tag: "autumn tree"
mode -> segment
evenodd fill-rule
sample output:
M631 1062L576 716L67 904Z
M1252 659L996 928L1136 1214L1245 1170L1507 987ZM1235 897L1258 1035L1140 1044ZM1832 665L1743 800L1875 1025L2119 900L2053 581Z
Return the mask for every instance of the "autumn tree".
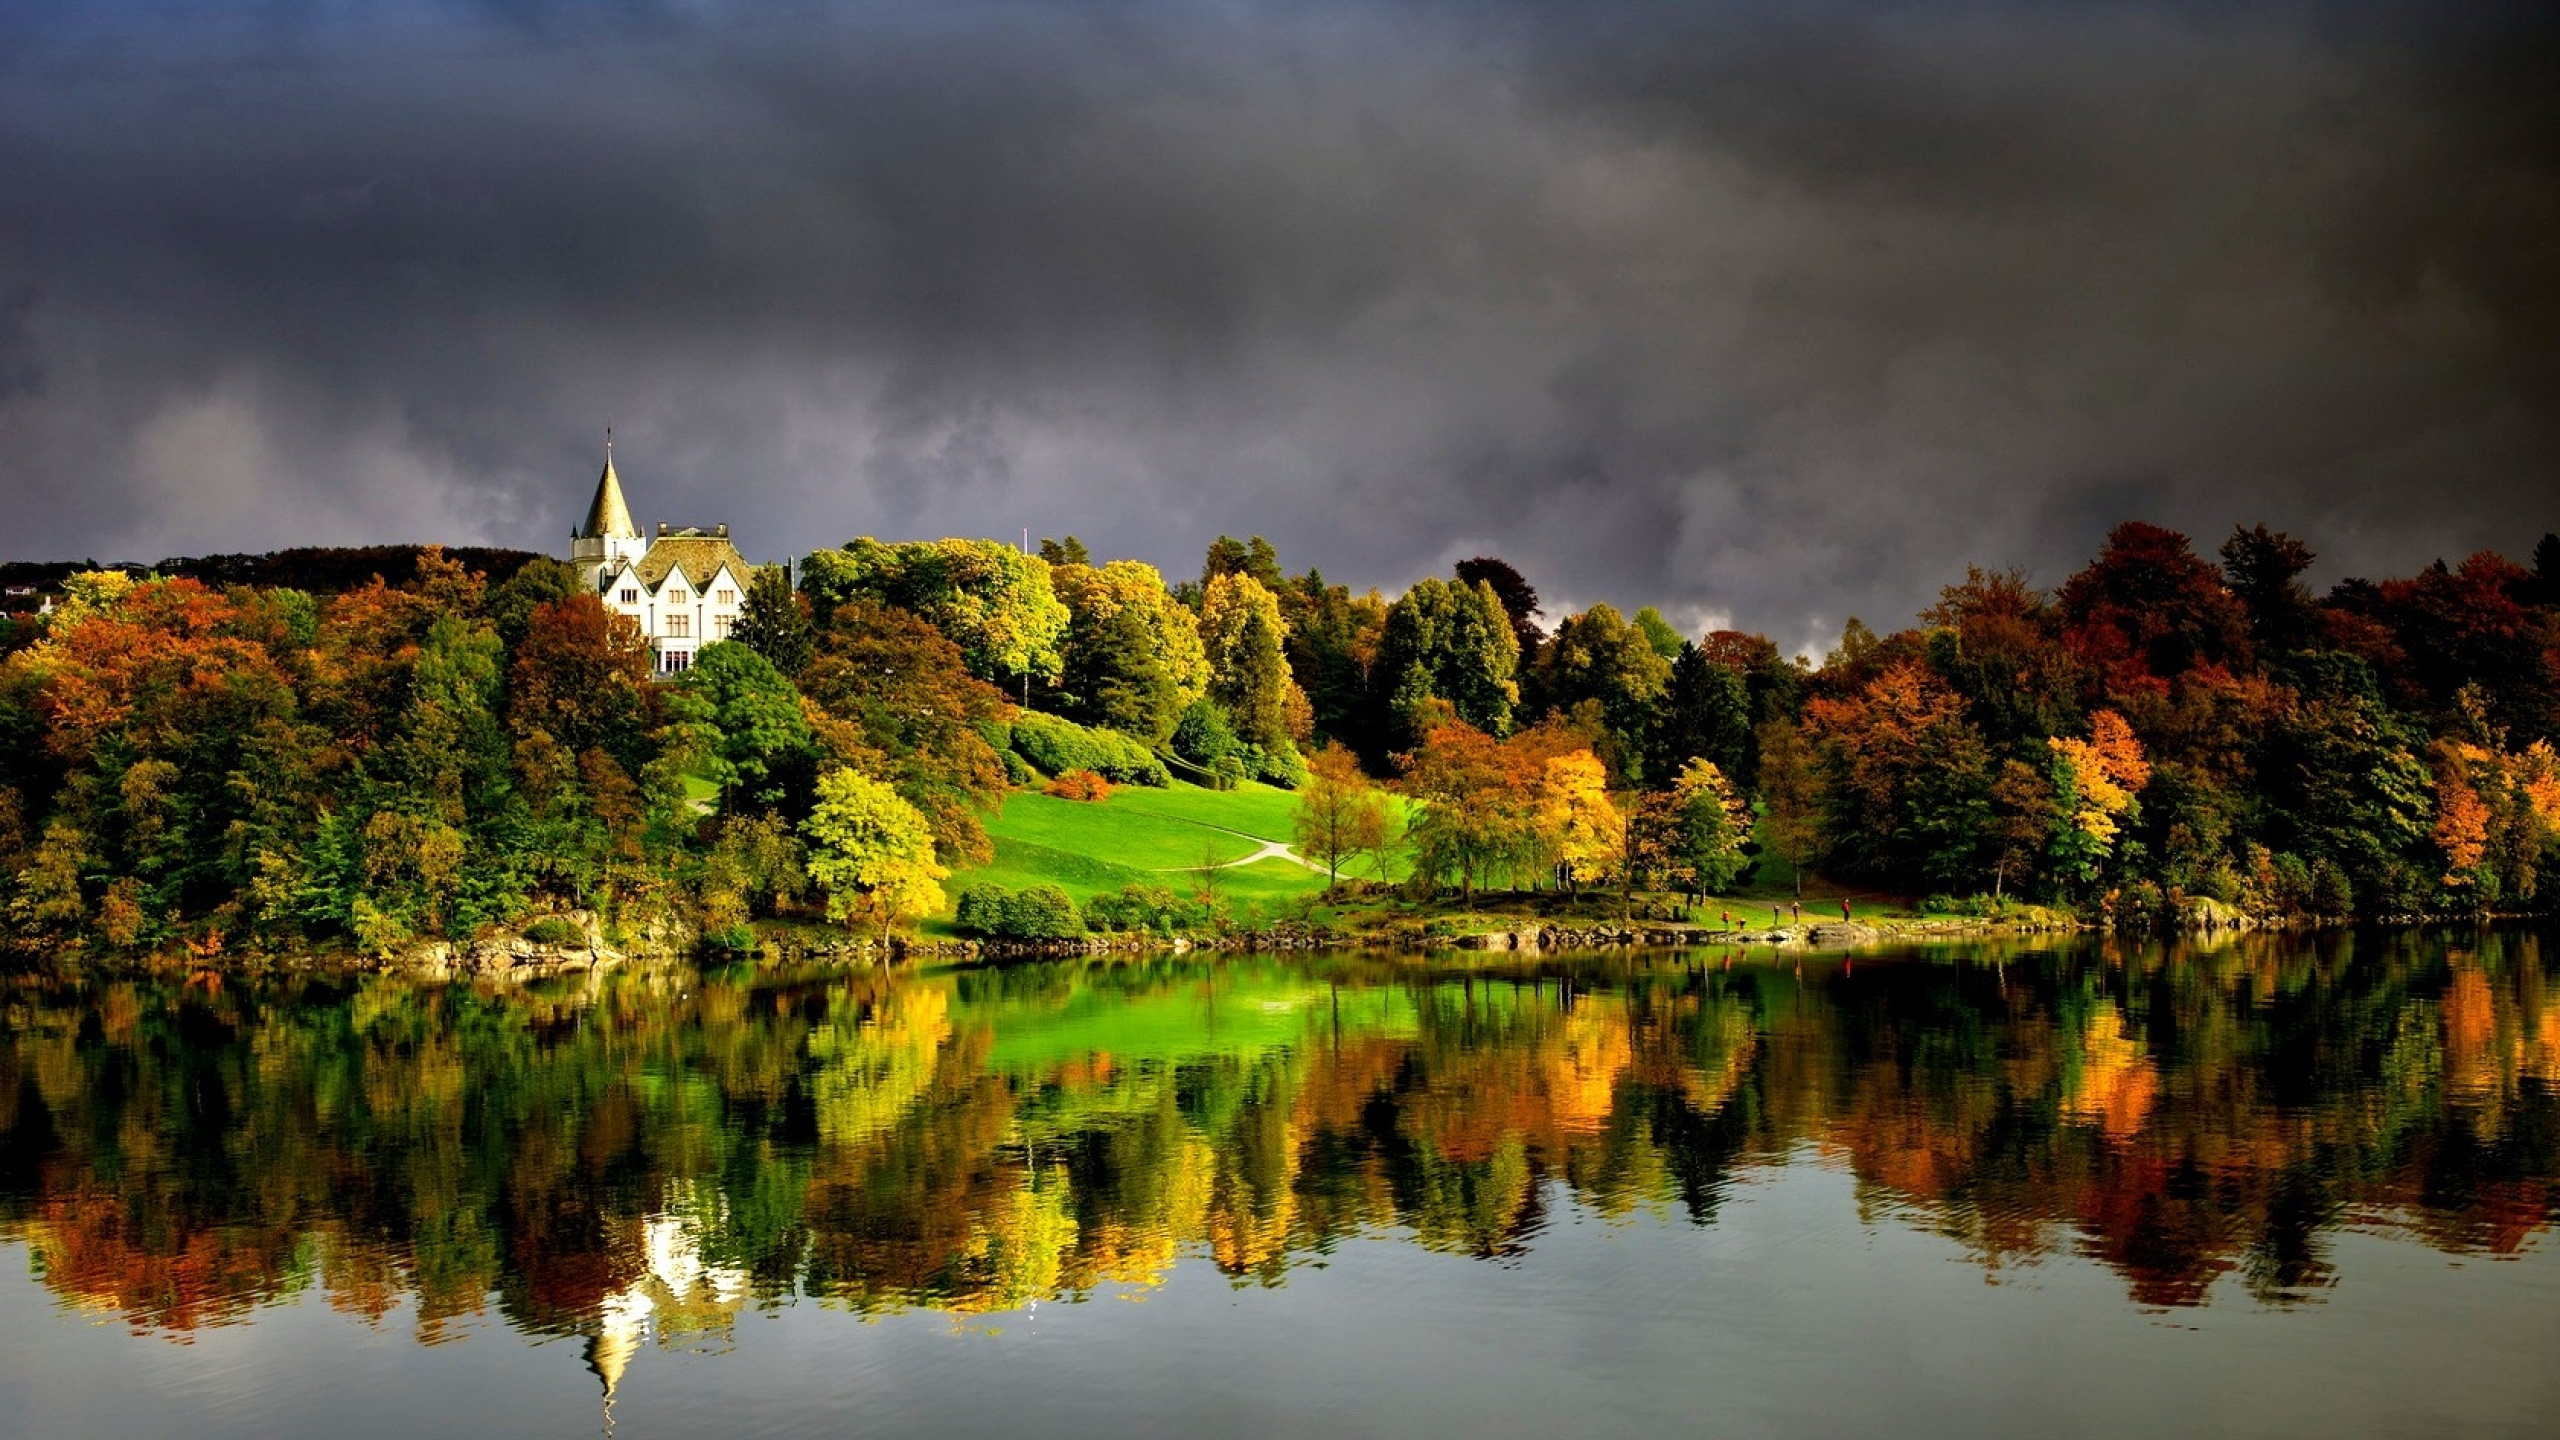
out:
M2185 534L2132 520L2114 527L2099 555L2064 584L2057 599L2073 646L2085 664L2103 674L2116 692L2138 691L2144 684L2177 676L2202 663L2233 664L2248 658L2248 615L2224 584L2224 577L2194 553Z
M1251 574L1238 571L1214 575L1205 586L1199 620L1200 644L1207 657L1210 696L1225 708L1239 738L1275 754L1293 744L1289 723L1294 680L1284 653L1286 630L1275 595Z
M1830 842L1822 783L1810 748L1796 722L1777 718L1763 725L1757 733L1764 829L1772 850L1789 865L1796 897L1801 898L1805 872L1824 854Z
M1388 844L1389 820L1386 798L1361 770L1355 756L1342 747L1327 744L1309 757L1307 782L1301 787L1292 827L1299 852L1327 869L1329 895L1339 889L1339 872L1346 861L1365 854L1376 855Z
M952 640L911 612L861 600L839 608L801 679L801 689L832 725L813 726L813 735L842 763L869 768L926 817L947 864L981 864L993 853L979 816L999 812L1010 782L1002 758L986 736L1015 714L1001 692L970 674Z
M1071 563L1052 570L1052 583L1070 615L1062 646L1062 670L1057 687L1058 709L1079 722L1116 729L1154 746L1170 737L1186 708L1208 688L1210 672L1195 617L1173 600L1155 567L1123 559L1098 568Z
M1494 737L1463 721L1451 719L1432 726L1419 747L1404 758L1405 788L1415 807L1408 828L1415 881L1437 885L1456 878L1464 899L1471 904L1480 876L1518 854L1530 814L1530 803Z
M839 550L814 552L803 564L802 589L825 625L840 606L862 599L914 613L943 633L959 650L972 675L1008 687L1022 679L1051 680L1058 675L1062 662L1059 650L1071 617L1054 590L1048 562L997 541L960 539L888 544L861 536Z
M1542 857L1551 863L1569 892L1577 889L1581 880L1605 875L1619 858L1625 843L1623 816L1609 797L1607 767L1587 749L1545 760L1537 783L1535 831Z
M2138 792L2149 782L2150 771L2140 745L2122 716L2111 710L2100 710L2092 716L2090 738L2052 737L2048 743L2053 756L2051 775L2056 821L2051 831L2048 849L2057 872L2068 880L2084 883L2094 879L2113 852L2123 824L2136 810Z
M1965 716L1960 699L1930 669L1916 661L1895 661L1852 696L1815 698L1808 707L1807 726L1822 772L1827 827L1843 861L1862 873L1883 878L1949 882L1967 873L1988 820L1989 752Z
M894 926L906 918L939 912L945 901L939 884L950 872L935 860L935 838L927 820L889 785L848 768L838 768L819 777L815 807L800 829L808 844L807 873L825 894L828 918L853 926L874 925L885 944Z

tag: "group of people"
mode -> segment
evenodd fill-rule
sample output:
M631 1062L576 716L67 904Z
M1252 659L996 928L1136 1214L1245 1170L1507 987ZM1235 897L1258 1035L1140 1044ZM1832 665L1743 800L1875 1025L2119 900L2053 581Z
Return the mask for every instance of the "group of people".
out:
M1788 923L1785 916L1786 907L1776 902L1772 902L1772 922L1774 928ZM1839 901L1843 922L1850 922L1854 919L1851 903L1846 896ZM1801 925L1803 921L1803 904L1799 899L1791 902L1794 923ZM1733 928L1734 918L1730 910L1721 912L1723 926L1727 929Z

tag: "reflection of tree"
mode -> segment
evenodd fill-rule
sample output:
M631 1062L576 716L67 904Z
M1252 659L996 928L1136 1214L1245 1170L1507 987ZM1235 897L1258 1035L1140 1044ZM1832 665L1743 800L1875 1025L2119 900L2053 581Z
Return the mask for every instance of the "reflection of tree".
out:
M2421 941L2262 938L2175 957L2128 946L2068 956L1781 970L1617 961L1455 977L1386 961L1079 964L937 977L623 976L527 996L381 979L224 987L26 980L0 996L0 1231L28 1243L44 1281L67 1301L181 1333L309 1288L372 1323L405 1306L423 1339L492 1302L520 1329L583 1337L609 1388L644 1343L720 1343L739 1308L809 1293L858 1310L984 1311L1157 1281L1189 1253L1245 1284L1282 1284L1290 1266L1355 1234L1386 1232L1461 1254L1520 1254L1562 1198L1606 1216L1646 1210L1710 1221L1735 1175L1814 1148L1857 1176L1861 1205L1944 1233L1992 1267L2070 1247L2119 1270L2141 1304L2197 1304L2226 1273L2266 1302L2296 1301L2336 1282L2325 1239L2339 1224L2385 1222L2442 1249L2512 1252L2551 1222L2560 1136L2560 1002L2536 939L2493 936L2451 957Z

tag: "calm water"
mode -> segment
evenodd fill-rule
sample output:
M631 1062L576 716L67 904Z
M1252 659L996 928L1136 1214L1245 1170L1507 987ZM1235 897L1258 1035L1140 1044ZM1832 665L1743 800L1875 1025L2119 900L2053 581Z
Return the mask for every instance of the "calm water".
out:
M2545 1244L2560 1188L2560 944L2528 934L2253 940L2209 952L2095 947L1792 960L1761 951L1456 967L1372 957L1086 964L882 975L626 974L523 993L377 979L258 983L0 981L0 1434L530 1434L1537 1435L2560 1434L2560 1273Z

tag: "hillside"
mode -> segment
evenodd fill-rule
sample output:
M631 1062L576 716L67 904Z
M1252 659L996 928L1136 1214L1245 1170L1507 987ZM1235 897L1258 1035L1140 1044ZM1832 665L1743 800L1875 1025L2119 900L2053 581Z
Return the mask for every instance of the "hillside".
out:
M974 885L1056 884L1079 902L1133 884L1196 893L1204 860L1219 866L1215 886L1221 899L1240 909L1271 908L1320 894L1326 883L1322 871L1280 856L1239 863L1274 844L1289 844L1296 797L1291 792L1252 782L1221 792L1178 782L1166 788L1122 786L1101 803L1066 800L1027 790L1008 796L1001 816L986 823L996 851L993 863L956 872L944 886L953 896Z

